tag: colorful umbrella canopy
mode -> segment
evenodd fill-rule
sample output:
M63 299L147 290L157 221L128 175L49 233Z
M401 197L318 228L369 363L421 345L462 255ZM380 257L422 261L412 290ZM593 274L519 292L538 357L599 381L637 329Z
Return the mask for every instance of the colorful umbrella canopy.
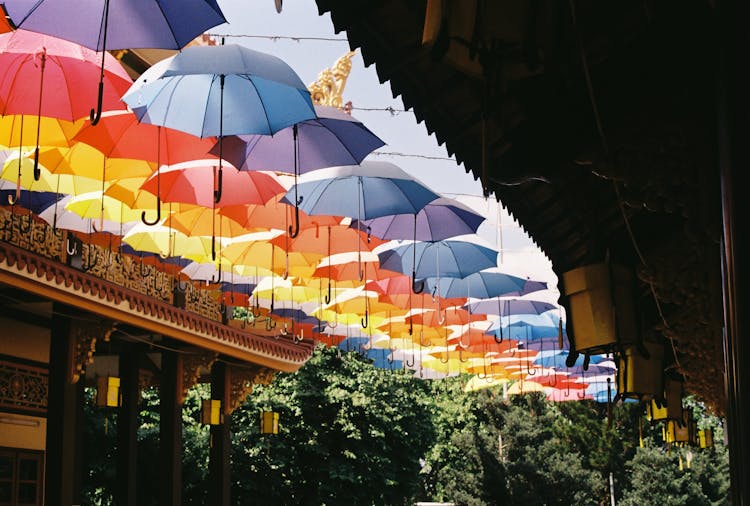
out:
M439 196L422 183L395 165L387 162L366 161L359 165L339 166L322 169L305 174L300 179L298 184L287 192L285 199L288 203L300 202L299 208L310 215L327 215L346 216L359 219L370 219L392 214L415 213ZM299 198L294 197L296 191Z
M403 273L407 273L411 270L416 278L446 277L451 278L464 278L477 272L497 265L497 251L473 242L465 240L450 239L436 242L421 242L411 243L384 250L378 253L380 259L381 267ZM466 292L449 296L472 296Z
M243 135L224 138L223 157L240 170L272 170L291 173L295 173L295 161L298 174L327 167L359 164L369 153L386 144L360 122L348 114L335 107L315 105L316 118L305 120L276 132L273 136L259 135ZM218 156L219 146L218 142L211 152Z
M391 240L438 241L461 235L474 234L485 218L455 199L440 197L430 202L415 214L395 214L361 221L353 220L352 226L366 231L376 237Z
M516 293L526 285L526 280L520 277L501 272L489 270L480 270L459 278L457 277L445 278L442 272L437 273L444 279L433 277L426 279L426 287L429 292L438 294L443 297L461 297L487 299L505 295L509 293Z
M271 229L286 230L294 220L293 214L294 209L286 203L281 203L279 199L283 198L283 194L279 194L262 205L223 205L218 209L218 213L229 218L249 229L262 228ZM317 216L311 217L304 213L299 211L300 229L304 230L309 227L317 229L319 234L324 234L323 227L340 225L341 217L331 216Z
M122 99L135 113L142 122L174 128L201 137L247 134L273 134L284 128L304 120L316 118L308 90L294 70L277 57L234 44L219 46L191 46L153 66L141 75Z
M493 299L485 299L469 303L465 306L473 313L492 315L533 314L540 314L549 310L558 309L556 305L543 301L527 299L501 299L499 296Z
M102 71L98 62L100 56L94 51L75 43L48 35L20 29L0 36L0 115L19 114L52 117L74 121L87 116L96 99L96 89L92 84L102 73L106 88L102 100L102 107L107 110L125 110L125 105L119 98L131 87L132 79L113 56L106 54ZM67 10L72 6L60 5L60 9Z
M114 1L110 7L110 1L82 0L71 4L50 0L5 0L5 7L15 25L35 32L48 34L71 41L101 53L102 59L97 109L89 111L92 123L97 124L101 116L104 90L104 69L108 50L135 48L154 48L179 49L209 28L226 21L215 0L156 0L146 1L136 0ZM110 24L109 17L117 21Z

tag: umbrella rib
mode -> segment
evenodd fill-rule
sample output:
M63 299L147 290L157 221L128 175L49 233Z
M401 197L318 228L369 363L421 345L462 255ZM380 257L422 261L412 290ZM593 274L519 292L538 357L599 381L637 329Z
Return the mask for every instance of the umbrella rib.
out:
M252 78L249 74L239 74L238 77L248 80L252 86L256 93L258 97L261 104L263 104L263 100L261 95L255 83ZM272 135L276 133L272 128L268 112L265 106L262 107L263 112L268 128L268 130Z

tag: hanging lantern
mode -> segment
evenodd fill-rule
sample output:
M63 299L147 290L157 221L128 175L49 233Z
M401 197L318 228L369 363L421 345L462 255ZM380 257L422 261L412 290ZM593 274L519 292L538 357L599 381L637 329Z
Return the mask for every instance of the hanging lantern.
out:
M96 378L97 388L96 405L102 407L118 407L120 404L120 397L119 393L120 387L120 378L112 376L101 376Z
M221 410L221 400L205 399L202 402L201 419L201 423L205 425L220 425L223 421Z
M713 430L709 428L705 428L707 429L702 429L698 431L698 439L700 448L712 448L714 443L713 442Z
M279 422L279 413L271 411L262 411L260 414L260 430L261 434L278 434Z
M618 359L617 379L618 383L618 399L627 398L634 398L647 401L662 398L664 394L663 361L664 348L663 344L646 341L642 344L649 355L645 355L635 346L628 346L619 354Z
M679 421L683 419L682 396L683 398L683 380L669 376L665 376L664 381L664 389L663 398L656 397L647 404L647 415L650 421L655 422L659 421L674 420Z
M636 342L639 338L636 315L635 286L635 277L630 269L607 262L584 266L565 272L562 276L564 291L568 304L568 321L569 335L573 335L573 344L576 352L589 353L608 353L617 345L623 345Z

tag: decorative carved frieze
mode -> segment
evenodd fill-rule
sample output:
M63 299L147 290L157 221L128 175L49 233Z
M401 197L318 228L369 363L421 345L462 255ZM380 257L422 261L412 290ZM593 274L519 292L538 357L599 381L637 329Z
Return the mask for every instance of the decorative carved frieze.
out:
M77 383L81 377L85 374L86 367L93 362L93 358L96 348L96 344L99 339L109 341L111 335L116 328L116 323L111 321L104 320L100 321L94 321L72 320L70 331L72 335L71 344L74 347L72 351L68 377L70 383Z
M229 366L230 376L230 396L228 410L230 414L243 403L256 384L267 384L271 382L276 373L274 370L263 367L251 367Z
M198 383L200 377L201 371L210 371L213 364L218 358L218 354L214 353L200 352L196 353L186 354L181 355L182 369L182 373L181 396L180 403L183 402L187 394L188 390Z
M20 410L36 413L45 413L47 409L48 393L48 369L36 367L9 361L0 361L0 408Z

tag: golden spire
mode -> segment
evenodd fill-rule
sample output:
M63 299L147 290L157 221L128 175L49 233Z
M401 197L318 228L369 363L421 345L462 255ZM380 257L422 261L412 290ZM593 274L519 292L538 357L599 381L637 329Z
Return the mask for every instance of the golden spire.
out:
M348 52L337 60L332 67L322 70L316 81L308 85L313 103L317 105L325 105L332 106L344 109L343 99L342 95L352 66L351 59L356 53L356 50Z

